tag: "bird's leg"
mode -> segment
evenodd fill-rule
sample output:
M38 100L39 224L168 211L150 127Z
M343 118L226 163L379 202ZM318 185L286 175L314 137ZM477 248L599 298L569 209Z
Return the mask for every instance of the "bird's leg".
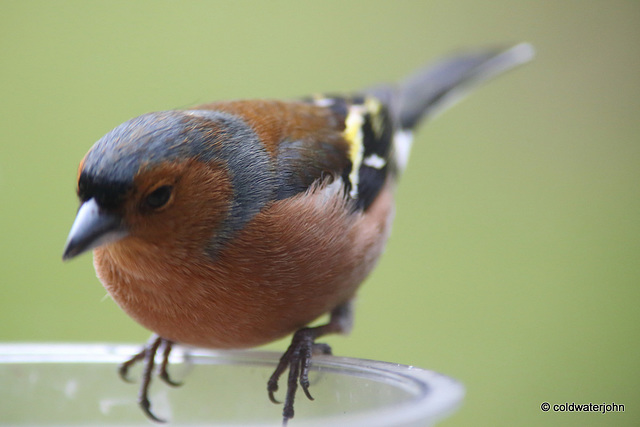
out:
M158 371L158 375L163 381L172 386L177 386L181 384L170 379L167 369L169 357L172 348L173 342L154 334L140 352L134 355L134 356L120 365L119 372L121 378L127 382L131 382L128 377L128 371L131 366L140 361L144 361L142 380L138 396L138 402L144 413L152 420L158 422L165 422L165 420L159 418L151 412L150 405L150 401L148 397L148 393L155 364L155 357L160 347L163 347L162 360Z
M329 323L320 326L309 328L303 328L295 332L290 345L281 358L275 370L269 379L267 387L270 400L274 403L281 403L275 399L274 394L278 389L278 380L288 367L289 373L287 383L287 389L283 411L283 425L287 424L288 420L294 417L294 404L295 394L299 383L308 399L314 400L309 391L309 381L308 377L311 359L313 354L331 354L331 349L327 344L315 343L316 338L333 333L347 333L351 330L353 316L352 311L352 303L349 301L335 308L331 313Z

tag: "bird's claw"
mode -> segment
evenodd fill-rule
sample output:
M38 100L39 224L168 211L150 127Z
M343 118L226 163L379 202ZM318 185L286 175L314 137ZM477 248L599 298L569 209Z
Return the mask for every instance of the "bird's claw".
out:
M287 384L287 389L283 411L283 425L286 425L289 419L293 418L294 414L294 408L293 408L296 390L297 391L298 383L309 400L314 400L309 391L309 372L312 355L315 353L327 354L331 354L331 349L327 344L313 343L317 335L317 331L313 328L305 328L296 332L293 337L291 344L281 358L275 370L268 381L267 388L271 402L277 404L282 403L275 398L275 393L278 389L278 380L287 368L289 369Z
M139 405L147 417L156 422L161 423L165 423L168 422L164 419L158 417L151 411L150 407L151 405L149 400L146 396L144 397L139 399Z
M182 385L183 383L179 381L172 380L169 375L167 368L168 368L169 357L173 346L173 342L164 339L164 346L162 362L161 363L158 374L159 378L169 385L173 387L177 387Z
M142 350L120 365L118 371L120 378L124 381L130 383L134 383L134 381L129 378L128 374L130 367L139 361L144 359L146 355L147 351L147 345Z
M160 347L163 346L162 360L158 370L158 377L170 386L178 386L182 384L171 379L167 370L169 358L173 343L170 341L154 335L141 351L120 365L119 370L120 377L125 381L130 383L134 382L128 376L129 369L136 363L140 361L144 361L142 380L139 391L138 400L139 405L147 417L156 422L164 423L167 421L156 416L151 410L151 404L148 395L155 363L155 357Z

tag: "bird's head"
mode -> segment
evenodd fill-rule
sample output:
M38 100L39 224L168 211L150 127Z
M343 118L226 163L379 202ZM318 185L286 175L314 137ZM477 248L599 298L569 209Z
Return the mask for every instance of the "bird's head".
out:
M251 213L259 209L255 205L241 215L237 214L238 196L247 197L238 187L246 184L238 180L253 180L259 176L237 176L230 169L246 167L252 156L260 160L261 153L250 153L233 147L236 140L247 140L250 148L255 135L241 122L223 113L207 111L170 111L147 114L131 120L113 129L93 146L81 162L78 173L77 193L81 204L66 243L62 259L69 259L91 249L116 242L132 242L163 250L187 252L194 249L207 250L226 239L228 235L241 227Z

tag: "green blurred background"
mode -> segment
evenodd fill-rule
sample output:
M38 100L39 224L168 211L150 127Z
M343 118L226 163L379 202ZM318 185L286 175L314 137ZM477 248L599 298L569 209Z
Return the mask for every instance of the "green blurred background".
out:
M539 51L535 62L496 80L424 128L417 139L408 170L399 188L395 228L383 260L360 292L355 328L350 338L328 338L337 354L409 364L439 371L461 380L467 387L465 406L443 426L484 425L640 425L640 356L638 303L640 298L640 1L428 1L223 2L150 1L3 1L0 5L0 287L0 341L110 341L143 342L149 334L120 311L96 280L89 255L63 265L60 254L77 207L74 186L77 164L92 143L117 124L145 112L183 107L211 100L252 97L293 97L321 91L346 91L382 81L397 79L434 57L459 48L528 41ZM543 402L625 403L626 413L590 414L541 412ZM268 348L285 349L283 340Z

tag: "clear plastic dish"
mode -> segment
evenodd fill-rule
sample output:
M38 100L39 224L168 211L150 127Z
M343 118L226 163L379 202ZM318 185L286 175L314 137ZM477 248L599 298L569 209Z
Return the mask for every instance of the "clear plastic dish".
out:
M139 379L136 384L124 383L117 375L117 366L140 349L131 345L68 344L0 344L0 426L70 426L89 425L112 426L147 426L155 424L146 419L136 403ZM453 412L463 400L464 387L458 382L441 374L409 366L374 361L331 356L314 356L310 378L313 401L308 401L302 392L298 393L295 406L295 418L288 423L289 427L333 426L428 426ZM267 398L266 381L280 358L280 353L248 351L211 351L176 347L172 353L169 371L173 379L185 382L175 389L154 378L151 389L152 410L171 425L206 426L282 426L282 406L275 405ZM131 378L139 378L140 366L130 371ZM286 382L284 378L277 396L282 400Z

